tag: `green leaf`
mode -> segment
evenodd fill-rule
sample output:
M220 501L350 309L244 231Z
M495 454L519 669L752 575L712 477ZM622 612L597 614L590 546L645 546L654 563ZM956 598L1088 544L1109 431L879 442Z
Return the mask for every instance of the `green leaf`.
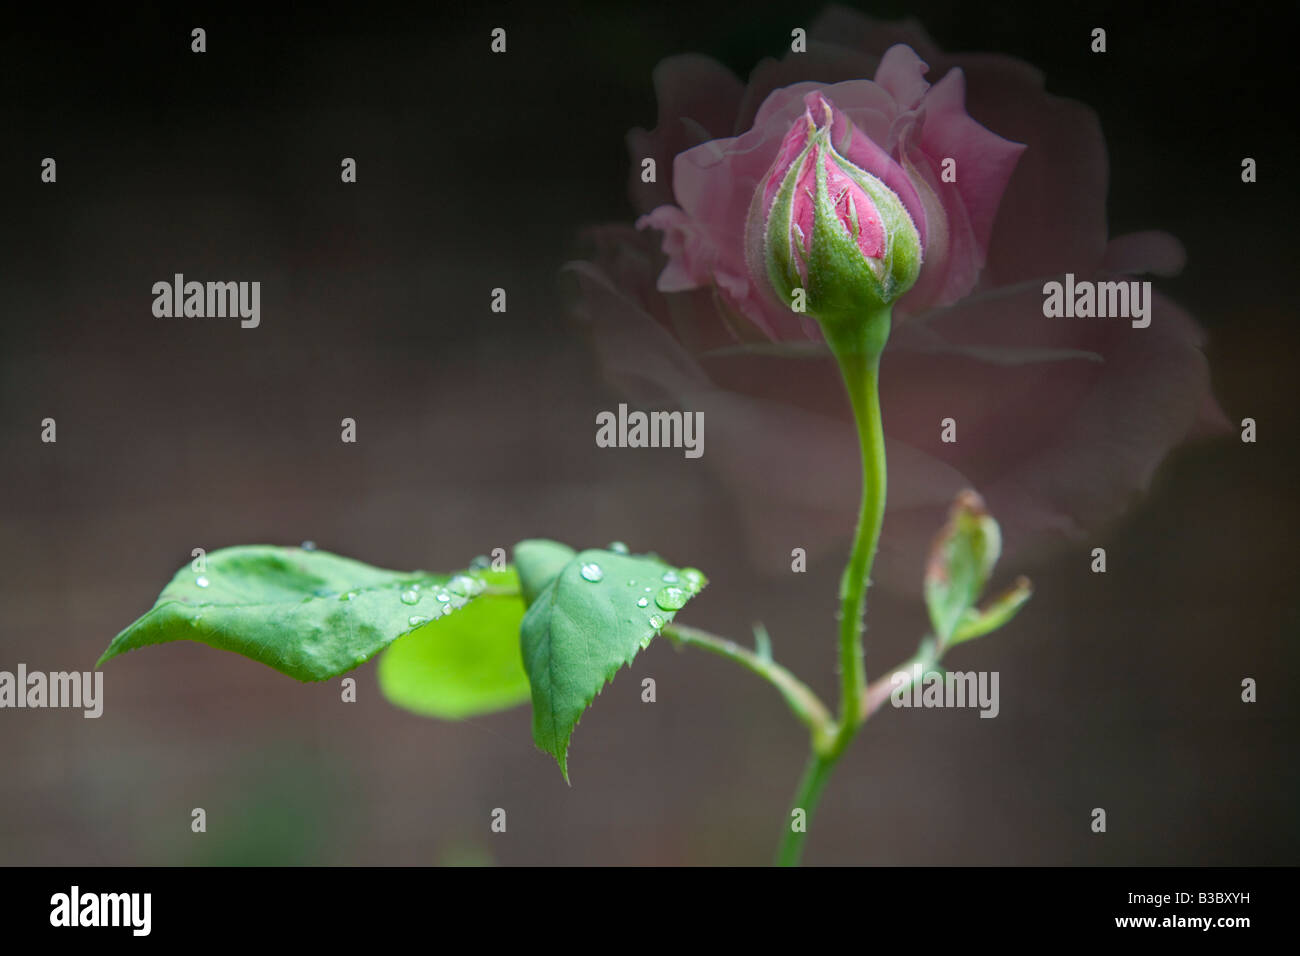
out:
M520 650L520 624L526 610L514 568L499 572L479 572L488 589L460 612L435 619L393 642L378 660L377 676L381 690L391 703L422 715L446 719L459 719L513 707L530 699L530 689Z
M968 610L952 634L950 644L953 645L983 636L1003 626L1011 620L1032 595L1032 588L1028 579L1022 576L1018 579L1013 587L996 598L981 610Z
M996 522L985 509L982 499L974 491L965 491L958 495L947 522L934 543L927 566L925 578L925 596L931 622L940 647L946 646L962 618L978 601L1000 553L1000 532Z
M355 668L397 638L432 620L458 611L485 589L484 571L451 576L386 570L323 551L255 545L222 549L207 556L203 573L184 567L164 589L152 609L116 636L95 667L132 649L179 640L191 640L244 655L302 681L321 681Z
M554 755L567 782L567 751L574 726L596 695L623 665L628 664L675 615L676 611L708 582L696 569L675 569L653 556L637 556L604 550L588 550L576 555L549 581L522 619L523 662L530 681L533 705L533 735L538 746Z
M514 564L517 569L522 592L526 605L531 605L542 591L574 557L575 553L571 547L548 539L528 539L515 545L513 551Z

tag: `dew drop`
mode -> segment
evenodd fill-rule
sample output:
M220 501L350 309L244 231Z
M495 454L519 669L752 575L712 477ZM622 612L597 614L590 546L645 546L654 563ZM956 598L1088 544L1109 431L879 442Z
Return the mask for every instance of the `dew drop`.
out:
M447 587L454 594L464 597L473 594L477 589L478 581L465 575L457 575L448 582Z
M669 569L663 573L661 580L666 583L673 584L677 583L679 581L679 577L676 571Z
M639 642L640 648L643 650L647 649L652 640L655 635L651 634L646 637Z
M581 567L580 572L581 577L585 580L592 583L597 583L603 580L604 575L604 571L598 564L592 563L586 563Z
M624 555L629 554L629 548L623 541L614 541L608 545L607 550L616 553Z
M648 598L642 597L636 602L638 607L643 608L647 607L649 603Z
M414 605L418 603L420 599L420 592L414 588L403 590L400 595L401 602L408 605Z
M408 618L408 625L412 627L417 627L429 622L429 618L416 615L413 615Z
M703 585L704 581L704 576L700 571L694 568L687 568L682 570L681 575L684 583L689 590L693 593L699 591Z
M444 603L450 602L451 598L451 594L447 591L439 591L435 596L438 601Z
M208 579L204 576L199 576L195 581L196 586L203 588L207 588L210 583Z
M652 614L648 620L649 625L656 631L660 630L664 626L666 622L664 618L657 614Z
M674 611L683 607L689 598L688 594L683 588L675 586L666 586L658 591L655 597L655 604L663 610Z
M317 547L316 543L311 540L304 540L300 546L301 550L308 551L315 551Z

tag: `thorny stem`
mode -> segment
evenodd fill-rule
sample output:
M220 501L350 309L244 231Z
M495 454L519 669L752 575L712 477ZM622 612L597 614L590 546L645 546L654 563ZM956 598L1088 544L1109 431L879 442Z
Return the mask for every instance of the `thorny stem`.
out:
M878 386L879 360L889 333L890 315L887 308L860 322L824 328L841 370L854 415L861 453L863 480L857 527L848 561L841 579L838 651L840 678L840 712L837 720L809 688L765 653L756 653L726 639L684 625L672 624L661 632L676 644L699 647L734 661L775 684L795 714L810 729L812 753L799 785L777 858L778 865L793 866L799 863L811 818L831 774L865 720L879 708L892 690L889 676L867 685L862 641L866 595L881 530L886 499L886 462ZM919 660L925 670L934 663L933 654L921 653L901 667L909 668Z
M817 803L838 758L814 753L810 757L797 791L790 819L786 821L786 834L779 848L777 859L777 866L788 867L797 866L800 862L806 830L813 809ZM798 822L798 829L794 817L795 810L804 810L804 818Z
M836 357L850 399L861 452L863 480L857 527L848 561L841 579L839 651L841 693L839 719L833 739L825 749L816 748L797 791L777 858L778 866L798 865L813 813L832 771L849 746L867 715L867 688L862 637L866 593L882 527L886 497L886 461L878 385L879 362L890 328L890 314L887 308L861 322L824 326L828 342Z

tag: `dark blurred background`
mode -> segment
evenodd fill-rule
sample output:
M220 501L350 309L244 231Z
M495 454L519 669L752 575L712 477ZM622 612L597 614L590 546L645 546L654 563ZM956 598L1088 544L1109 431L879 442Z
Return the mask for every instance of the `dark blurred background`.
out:
M599 546L613 539L706 569L712 581L687 620L745 640L752 619L767 622L779 658L831 698L837 559L773 583L752 570L723 485L677 451L609 453L594 447L594 411L616 406L580 333L565 319L557 274L586 222L628 219L626 130L656 122L651 70L663 56L698 50L746 75L762 56L780 56L821 5L817 4L488 4L410 16L372 8L234 17L204 10L6 21L1 45L4 219L0 243L0 669L88 670L114 634L146 609L194 547L304 541L386 567L444 569L531 535ZM951 3L871 3L877 17L916 16L944 49L1002 51L1044 69L1049 90L1097 109L1111 150L1111 232L1164 228L1186 243L1188 269L1160 285L1205 324L1215 392L1230 419L1257 418L1260 441L1191 445L1165 461L1147 497L1104 536L1110 573L1087 574L1087 544L1031 569L1038 595L1008 630L953 653L950 666L1001 671L1001 716L979 721L971 711L882 712L867 728L829 788L809 842L809 863L1268 864L1300 862L1296 752L1296 417L1294 41L1270 8L1078 3L1059 10ZM103 718L56 710L0 712L0 864L243 863L767 863L807 750L804 736L771 688L723 661L656 642L598 698L573 737L571 789L531 741L529 708L457 723L430 722L387 705L363 666L357 704L341 704L337 681L305 686L240 657L183 641L107 664ZM151 284L178 271L192 278L261 280L263 324L153 318ZM918 594L873 598L868 669L878 674L909 653L924 625ZM1109 54L1089 55L1087 34L1106 26ZM494 26L509 30L509 54L488 53ZM1240 159L1258 159L1259 183L1242 187ZM38 181L42 157L58 159L58 185ZM358 184L339 183L342 157L358 159ZM640 703L640 677L657 678L658 703ZM1091 808L1107 808L1109 833L1089 832ZM508 834L489 833L492 808L508 809ZM357 419L358 444L340 443L340 418ZM1245 676L1259 680L1259 703L1239 702ZM494 286L508 289L508 313L488 310ZM192 27L207 29L207 54L189 52ZM207 809L208 833L190 833L192 807ZM57 419L58 444L40 443L40 421Z

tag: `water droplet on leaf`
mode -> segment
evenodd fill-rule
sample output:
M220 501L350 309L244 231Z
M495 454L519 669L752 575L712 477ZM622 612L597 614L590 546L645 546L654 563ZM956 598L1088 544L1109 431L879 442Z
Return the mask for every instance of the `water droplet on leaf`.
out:
M585 580L592 583L597 583L603 580L604 575L604 571L598 564L592 563L586 563L581 567L580 572L581 577Z
M196 586L203 588L208 587L210 583L208 579L204 576L199 576L195 581Z
M649 602L647 598L643 597L636 602L638 607L644 608L647 607Z
M480 582L466 575L456 575L448 582L447 587L452 593L462 597L467 597L481 589L482 586Z
M662 610L674 611L683 607L689 598L688 594L683 588L674 586L666 586L656 594L655 602Z
M657 631L663 627L666 622L664 618L658 614L650 615L648 622L653 629Z
M609 544L607 550L616 553L625 555L629 553L629 548L623 541L614 541Z
M406 589L401 592L400 597L401 602L408 605L413 605L418 603L420 599L420 594L418 590L414 589Z

